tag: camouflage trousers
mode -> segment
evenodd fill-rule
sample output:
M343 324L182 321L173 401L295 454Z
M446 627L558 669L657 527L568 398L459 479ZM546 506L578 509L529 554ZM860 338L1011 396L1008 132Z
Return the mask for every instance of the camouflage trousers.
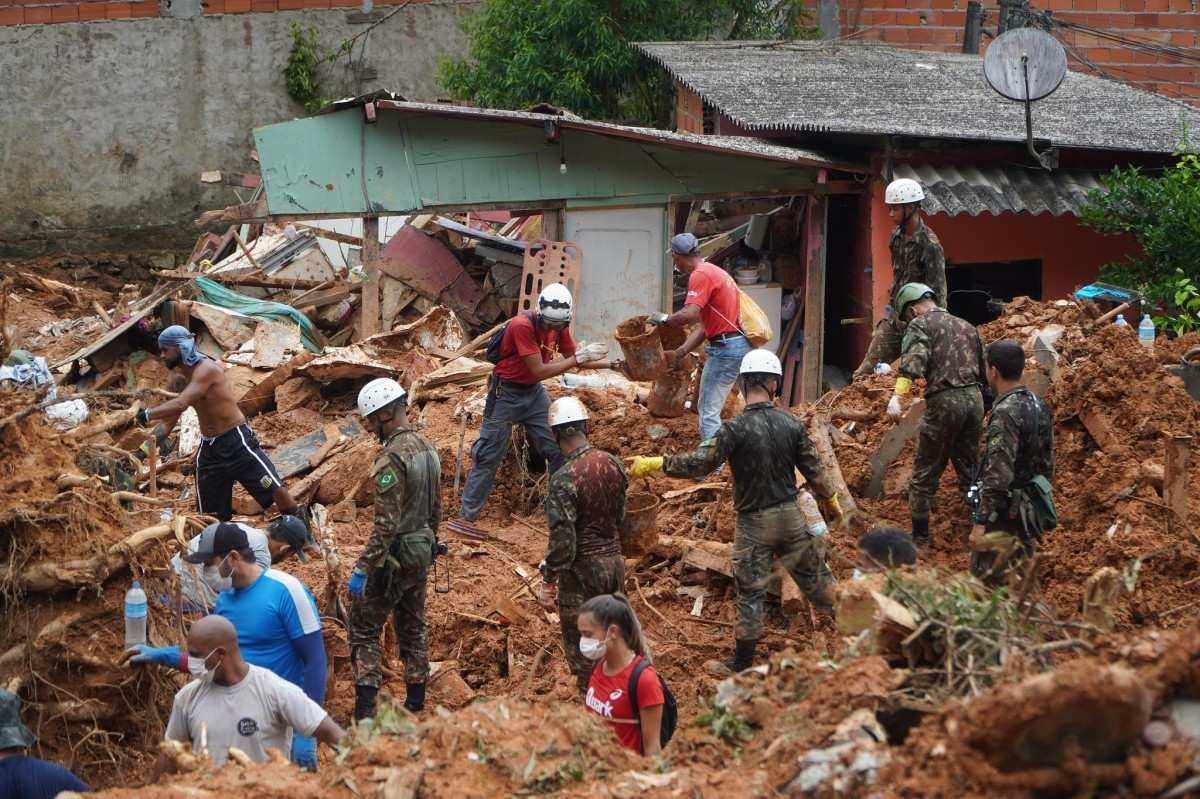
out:
M960 489L964 495L969 487L978 463L984 411L981 390L976 386L961 388L952 388L941 391L928 398L920 426L909 491L910 509L913 518L922 519L929 517L932 499L936 494L939 482L948 462L953 462Z
M904 328L897 315L892 316L882 319L876 324L867 352L862 362L854 373L855 377L873 372L875 365L881 362L890 364L900 357Z
M579 650L579 634L577 623L580 606L589 599L598 595L615 593L623 591L624 579L624 558L619 555L577 558L569 571L560 572L558 580L558 605L562 637L569 666L576 678L581 692L586 690L589 677L595 663L582 655Z
M384 569L376 569L367 582L365 598L353 600L350 609L348 639L356 685L379 687L382 679L382 648L380 636L390 612L392 617L400 655L404 662L404 674L406 683L425 683L429 675L427 632L425 617L427 570L393 575L390 583Z
M1036 552L1037 539L1026 532L1020 519L1009 519L1006 513L995 521L988 524L981 539L970 541L970 573L990 587L997 587L1005 583L1009 574L1023 570L1025 564Z
M763 634L763 601L776 557L811 603L818 605L831 605L829 588L833 578L825 561L823 539L810 535L805 519L795 501L788 501L759 511L738 513L732 555L736 593L737 620L734 628L736 640L757 641Z

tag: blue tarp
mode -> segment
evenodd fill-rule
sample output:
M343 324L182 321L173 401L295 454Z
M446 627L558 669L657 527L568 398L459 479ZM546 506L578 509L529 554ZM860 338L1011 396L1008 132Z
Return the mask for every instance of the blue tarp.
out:
M252 298L229 289L205 277L197 277L193 280L200 290L202 301L248 316L282 322L288 319L300 326L301 340L306 349L318 354L322 352L322 348L313 337L317 332L315 327L305 315L289 305Z

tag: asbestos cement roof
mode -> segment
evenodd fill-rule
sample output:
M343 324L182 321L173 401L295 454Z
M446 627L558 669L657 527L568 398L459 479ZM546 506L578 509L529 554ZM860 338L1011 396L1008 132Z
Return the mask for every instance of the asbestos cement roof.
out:
M638 43L637 47L683 84L747 131L787 131L906 136L920 138L1021 142L1025 140L1024 105L999 96L984 80L982 56L901 49L874 42L742 42ZM1033 105L1033 136L1066 147L1168 153L1176 149L1183 117L1192 129L1200 128L1200 110L1119 82L1069 71L1057 92Z
M913 178L923 186L926 195L921 207L929 214L964 215L976 216L985 213L996 215L1005 212L1079 216L1089 192L1105 189L1097 173L1080 170L1058 170L1054 172L1016 167L996 168L978 168L967 166L921 166L899 165L894 168L894 178Z

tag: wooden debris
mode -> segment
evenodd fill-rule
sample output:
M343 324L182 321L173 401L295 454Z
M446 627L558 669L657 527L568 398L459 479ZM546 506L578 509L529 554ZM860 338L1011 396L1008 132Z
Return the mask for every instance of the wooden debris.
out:
M498 613L511 624L518 623L524 623L529 619L529 613L518 605L515 600L503 594L497 594L493 597L494 607L493 612Z
M898 423L884 434L875 452L870 459L870 472L867 485L862 493L865 498L877 499L881 496L884 477L887 470L904 449L908 442L917 432L925 407L925 402L923 398L914 403L902 417Z
M126 567L131 559L153 543L168 537L172 534L172 525L160 524L140 530L110 548L104 553L91 558L77 560L36 562L10 571L2 582L27 592L47 592L100 584L112 574Z
M829 431L829 418L822 413L814 413L808 417L806 426L813 446L823 470L833 483L845 519L851 518L857 510L857 504L846 483L834 450Z
M1169 438L1166 445L1164 480L1164 500L1170 511L1168 522L1168 529L1177 535L1188 530L1188 469L1192 437L1176 435Z

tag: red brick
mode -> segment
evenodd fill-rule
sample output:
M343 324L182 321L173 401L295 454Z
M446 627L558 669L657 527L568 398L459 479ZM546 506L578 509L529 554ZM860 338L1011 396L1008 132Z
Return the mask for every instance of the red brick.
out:
M1146 0L1121 0L1121 6L1122 10L1131 11L1141 11L1146 10Z
M965 24L965 12L957 11L935 11L930 13L928 20L928 24L943 27L949 27L962 28Z
M55 23L77 21L79 17L78 8L76 4L65 4L51 7L51 21Z
M932 0L908 0L906 7L911 9L930 8L932 7Z
M892 9L902 9L906 7L906 0L884 0L884 7Z
M956 44L961 43L961 31L947 28L936 28L931 30L933 37L933 42L941 44Z
M125 18L130 18L132 15L132 7L130 2L110 2L106 4L106 17L110 19Z
M249 12L251 8L251 0L225 0L225 13L238 13Z
M1155 13L1136 13L1134 16L1134 26L1138 28L1145 28L1143 29L1155 28L1159 26L1159 14Z
M329 4L331 8L348 7L357 7L361 5L361 0L330 0Z
M273 12L278 10L276 0L252 0L251 5L251 10L255 12Z
M304 4L303 0L278 0L278 10L295 10L304 8Z
M1121 11L1122 0L1098 0L1097 6L1098 10L1105 11Z
M78 5L79 21L91 21L106 18L106 11L104 2L83 2Z
M1163 28L1175 30L1195 30L1200 29L1200 13L1173 13L1171 14L1161 14L1157 15L1160 24Z
M957 8L956 0L933 0L932 4L932 8L937 9L953 9Z
M153 0L142 0L138 2L131 3L131 16L134 18L143 18L158 17L160 14L158 3Z
M1170 0L1144 0L1144 4L1145 10L1152 11L1166 11L1170 9Z
M909 11L899 11L894 12L895 20L894 24L905 26L914 26L920 24L921 12Z
M1173 45L1188 47L1196 46L1196 34L1184 31L1174 31L1170 33L1169 43Z
M1054 11L1071 10L1075 4L1074 0L1044 0L1041 4L1044 8Z
M305 5L306 8L328 8L332 6L330 0L306 0Z
M1187 12L1192 11L1192 0L1170 0L1170 10L1174 11Z
M1072 4L1072 10L1079 11L1096 10L1098 0L1075 0Z
M0 25L16 25L24 23L25 9L19 6L9 7L0 9Z
M48 23L52 21L52 16L50 8L45 6L28 6L25 10L25 24L33 24Z
M225 9L225 0L202 0L202 9L204 14L217 14L224 13Z
M908 35L908 41L915 43L933 43L933 38L932 34L929 29L921 27L909 28Z

